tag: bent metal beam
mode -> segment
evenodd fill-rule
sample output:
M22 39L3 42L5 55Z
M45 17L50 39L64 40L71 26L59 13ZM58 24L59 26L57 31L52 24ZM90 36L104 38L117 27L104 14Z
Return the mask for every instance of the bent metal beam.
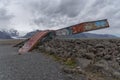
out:
M44 38L48 39L52 36L53 39L55 36L68 35L76 34L84 32L89 31L100 29L107 28L109 27L109 23L108 23L107 19L103 19L105 20L101 20L95 21L85 22L78 24L65 28L57 30L50 30L40 31L38 32L34 35L24 44L22 48L19 49L19 52L20 54L28 52L34 49L35 46L36 48L36 46L39 42L40 40L41 42L45 40Z

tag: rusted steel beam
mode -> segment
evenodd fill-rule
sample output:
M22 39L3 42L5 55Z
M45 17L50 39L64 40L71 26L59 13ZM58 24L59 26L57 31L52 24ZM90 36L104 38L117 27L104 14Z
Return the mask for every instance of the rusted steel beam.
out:
M65 28L53 31L54 30L50 30L42 31L38 32L34 35L25 43L23 47L19 49L19 53L25 53L30 51L34 49L39 42L41 42L41 43L45 41L51 40L52 39L56 36L69 35L81 33L83 32L95 30L109 27L109 23L108 23L107 19L103 19L105 20L100 20L96 21L86 22L78 24Z
M38 32L34 35L25 43L23 47L19 49L19 54L26 53L34 49L34 47L39 43L40 39L41 41L44 37L45 36L51 31L46 30L48 31L42 31Z
M66 28L60 29L55 31L56 36L67 35L77 34L80 33L90 31L99 29L108 28L109 27L109 23L108 23L107 19L105 19L103 20L94 21L86 22L82 23L71 26Z

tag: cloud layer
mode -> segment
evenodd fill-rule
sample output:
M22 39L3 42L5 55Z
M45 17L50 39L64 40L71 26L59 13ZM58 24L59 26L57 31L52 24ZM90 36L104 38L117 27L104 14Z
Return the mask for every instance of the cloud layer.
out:
M94 20L107 18L109 21L111 28L102 30L95 31L91 31L95 33L120 34L120 26L119 28L120 22L120 5L119 7L120 0L115 0L117 1L111 0L18 0L0 0L0 26L1 28L5 27L4 28L9 26L10 28L14 28L22 32L31 31L31 30L40 29L57 29L65 27L82 22Z

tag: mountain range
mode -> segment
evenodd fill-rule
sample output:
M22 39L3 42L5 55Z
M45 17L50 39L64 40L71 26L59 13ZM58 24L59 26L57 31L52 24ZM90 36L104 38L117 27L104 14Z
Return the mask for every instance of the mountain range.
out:
M113 35L105 34L100 34L86 33L78 33L80 34L76 34L67 36L59 36L59 38L119 38ZM23 36L23 38L29 38L35 34L37 32L42 30L36 30L31 32L30 32Z
M67 36L63 36L61 37L68 38L118 38L116 36L107 34L99 34L87 33L78 33L80 34L76 34Z
M0 39L8 39L21 38L29 38L35 34L37 32L42 30L37 30L30 32L28 32L28 33L21 37L19 36L19 32L16 30L12 29L8 31L3 30L1 31L0 32ZM59 36L59 38L119 38L113 35L105 34L100 34L86 33L78 33L80 34L76 34L67 36Z
M11 29L9 30L1 30L0 33L0 39L11 39L15 37L18 37L19 36L19 32L17 30Z
M12 39L10 35L5 32L1 31L0 32L0 39Z

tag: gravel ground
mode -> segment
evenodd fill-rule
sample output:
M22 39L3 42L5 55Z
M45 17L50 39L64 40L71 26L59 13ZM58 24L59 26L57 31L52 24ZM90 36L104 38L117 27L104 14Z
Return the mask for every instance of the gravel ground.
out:
M61 72L61 69L59 64L49 57L43 54L36 52L34 52L34 51L28 54L18 55L18 49L16 48L14 48L10 45L0 45L0 80L70 80L65 77L64 73Z

